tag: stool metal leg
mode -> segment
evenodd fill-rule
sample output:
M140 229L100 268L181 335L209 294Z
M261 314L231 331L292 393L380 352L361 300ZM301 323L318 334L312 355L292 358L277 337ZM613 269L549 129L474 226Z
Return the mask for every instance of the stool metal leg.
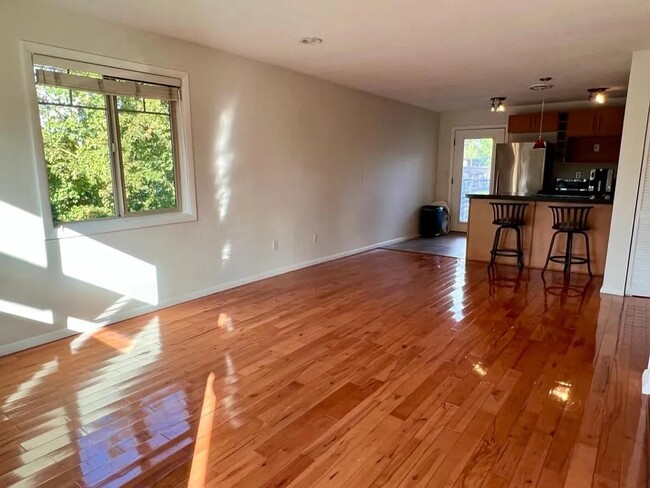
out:
M587 233L585 232L579 232L585 237L586 253L586 261L588 272L590 277L594 277L593 276L590 263L590 250L589 237Z
M523 256L520 227L514 227L515 231L516 231L517 245L517 262L519 269L523 269L524 265L523 264Z
M498 249L500 238L502 227L500 226L496 229L495 234L495 236L492 249L491 252L491 257L490 261L489 266L493 266L495 264L496 256L496 250Z
M568 278L570 276L571 264L573 252L573 233L568 231L567 236L567 241L566 245L565 254L564 273Z
M547 256L544 267L543 268L542 275L546 272L550 259L556 238L559 232L560 231L555 231L552 237L552 238L547 255Z

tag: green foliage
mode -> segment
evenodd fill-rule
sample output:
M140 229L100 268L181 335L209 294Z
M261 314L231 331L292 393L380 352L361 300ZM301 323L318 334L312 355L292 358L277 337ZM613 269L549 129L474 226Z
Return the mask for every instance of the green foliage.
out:
M54 222L70 222L94 218L109 217L114 215L113 193L106 116L105 110L41 105L40 109L45 155L47 163L50 198Z
M71 222L89 219L116 216L107 119L106 98L100 94L53 87L38 86L40 116L48 174L50 201L55 222ZM120 129L123 170L128 212L133 212L176 207L175 179L171 131L168 102L118 97L118 117ZM145 109L157 113L143 113Z
M468 166L477 167L489 167L492 159L493 143L493 139L489 138L484 138L480 139L465 139L464 144L464 151L463 156Z
M168 116L148 113L137 113L120 111L119 116L123 165L128 211L133 212L176 207L174 163L173 158L172 142L170 120ZM151 109L147 100L147 111Z

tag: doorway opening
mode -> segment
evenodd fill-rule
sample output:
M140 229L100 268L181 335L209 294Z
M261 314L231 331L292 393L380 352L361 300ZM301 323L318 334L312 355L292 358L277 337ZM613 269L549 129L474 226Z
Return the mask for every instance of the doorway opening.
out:
M451 184L451 201L450 230L457 232L467 232L467 225L469 213L469 199L465 196L469 193L488 194L492 187L496 144L505 142L506 132L505 128L484 128L480 129L459 129L454 132L453 161Z

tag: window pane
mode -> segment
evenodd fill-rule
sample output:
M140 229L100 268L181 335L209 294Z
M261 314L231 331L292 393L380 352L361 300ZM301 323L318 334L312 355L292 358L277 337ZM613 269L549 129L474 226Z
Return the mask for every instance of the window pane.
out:
M144 111L143 99L129 97L119 96L117 98L118 109L123 110L140 111Z
M76 106L89 107L105 108L105 96L99 93L76 90L72 90L72 104Z
M69 105L71 103L70 96L70 89L52 86L40 85L36 86L38 101L42 103L63 104Z
M72 222L96 218L111 217L115 215L106 112L105 108L92 109L44 104L39 104L40 117L48 175L49 193L54 222ZM43 89L56 91L58 88L42 87Z
M170 114L170 102L165 100L151 99L145 99L145 110L148 112L152 112L166 114Z
M141 113L118 110L127 211L132 212L177 208L173 147L170 116L166 114ZM145 100L147 106L152 100Z
M494 140L491 138L481 138L479 139L465 139L463 150L463 164L461 186L461 193L459 222L464 223L468 222L469 204L469 200L466 196L468 193L489 194L493 147Z

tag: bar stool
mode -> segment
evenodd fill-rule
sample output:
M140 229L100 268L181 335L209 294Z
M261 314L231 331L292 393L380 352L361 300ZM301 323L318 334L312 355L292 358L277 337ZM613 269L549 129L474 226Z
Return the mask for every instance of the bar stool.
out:
M490 267L494 265L497 256L512 257L516 257L518 267L523 270L523 256L520 227L524 225L524 216L528 203L507 203L489 202L493 210L494 219L493 224L498 226L495 232L495 236L491 253ZM504 229L513 229L516 234L516 249L504 248L499 247L501 232Z
M561 206L548 206L552 210L553 218L553 223L552 227L555 231L552 237L542 275L546 271L550 261L556 262L564 265L564 272L567 277L570 276L570 269L572 264L586 264L589 276L593 276L590 264L590 256L589 237L587 233L589 229L588 222L588 215L593 206L575 206L571 207ZM573 238L575 234L580 234L585 237L586 257L577 256L573 255ZM556 255L552 255L553 248L557 235L564 232L567 236L566 246L564 254Z

